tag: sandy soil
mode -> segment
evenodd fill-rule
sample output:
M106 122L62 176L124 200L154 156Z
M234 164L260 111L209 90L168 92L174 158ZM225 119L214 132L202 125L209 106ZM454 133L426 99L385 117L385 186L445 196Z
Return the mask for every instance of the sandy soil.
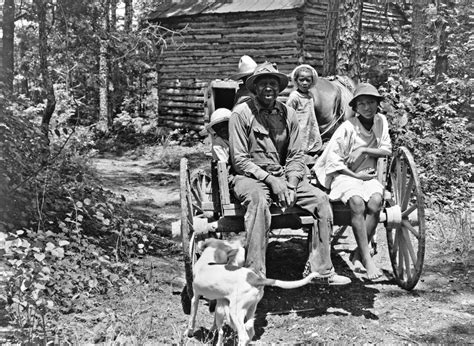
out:
M391 270L383 232L378 232L379 252L375 257L377 264L384 270L385 276L376 282L364 280L365 275L354 270L347 257L355 245L349 228L333 249L333 261L338 272L352 278L352 284L342 287L311 285L295 290L284 290L276 288L266 288L264 297L258 307L254 343L284 343L289 344L329 342L347 343L471 343L474 339L473 317L474 303L472 251L455 247L439 236L437 221L428 220L426 256L423 274L416 288L409 292L400 289L391 278ZM213 320L204 301L200 304L196 333L192 339L182 337L188 317L181 309L180 293L184 285L184 266L181 258L179 238L173 238L174 250L159 256L150 256L141 260L141 267L149 272L148 284L124 287L121 295L115 295L97 303L97 309L112 312L90 320L87 314L63 322L73 328L75 322L89 332L77 335L77 341L98 341L111 340L128 343L210 343L213 337L209 332ZM171 223L179 219L179 180L177 168L164 169L156 158L127 159L110 157L94 159L94 163L105 186L124 197L131 206L159 224L165 234L171 235ZM291 237L275 234L268 248L268 277L287 280L299 278L305 262L306 237L300 232ZM226 344L234 344L233 336L229 333ZM95 316L92 308L89 316Z

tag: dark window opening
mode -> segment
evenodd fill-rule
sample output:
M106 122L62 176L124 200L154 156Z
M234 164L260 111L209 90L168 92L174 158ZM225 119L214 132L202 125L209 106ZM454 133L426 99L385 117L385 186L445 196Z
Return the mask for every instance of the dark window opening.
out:
M222 108L226 108L232 110L234 102L234 99L236 92L234 88L213 88L214 100L214 109Z

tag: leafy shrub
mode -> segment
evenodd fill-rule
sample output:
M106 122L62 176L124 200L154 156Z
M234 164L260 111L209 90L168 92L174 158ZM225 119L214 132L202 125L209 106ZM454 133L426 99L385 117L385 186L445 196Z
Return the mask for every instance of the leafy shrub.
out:
M118 285L137 281L131 259L169 246L167 242L153 235L155 225L140 221L126 209L122 199L105 190L95 181L94 172L89 168L88 159L80 146L86 134L67 129L68 136L53 136L50 147L46 145L42 134L35 130L36 126L28 116L17 116L12 114L6 116L0 123L1 147L2 151L0 177L2 181L0 211L0 255L4 258L11 274L7 289L7 310L20 331L27 334L19 336L20 340L38 341L38 330L48 330L48 324L63 313L87 309L89 296L104 293Z
M448 207L454 209L462 209L468 205L471 195L468 184L471 178L472 160L472 147L470 143L471 136L467 128L468 120L469 103L472 93L472 84L464 80L455 78L447 79L441 83L436 84L426 77L421 77L416 79L390 79L383 91L387 102L384 106L384 111L387 115L391 126L391 134L394 147L405 146L412 152L419 170L423 191L428 197L426 202L433 206Z
M169 134L170 130L166 128L158 126L156 120L152 120L140 117L133 117L124 111L115 118L112 126L106 134L99 132L95 132L95 148L102 152L122 153L128 150L134 149L142 145L150 145L163 144Z

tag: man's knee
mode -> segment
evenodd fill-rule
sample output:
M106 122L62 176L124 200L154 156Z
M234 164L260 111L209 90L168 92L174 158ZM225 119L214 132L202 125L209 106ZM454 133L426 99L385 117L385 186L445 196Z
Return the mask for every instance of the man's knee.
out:
M269 204L266 195L261 190L255 189L249 193L248 198L249 202L255 205L259 205L260 206Z
M317 216L321 219L328 219L332 220L332 210L328 195L320 189L314 188L313 191L313 195L312 199L315 201L316 207L316 212Z

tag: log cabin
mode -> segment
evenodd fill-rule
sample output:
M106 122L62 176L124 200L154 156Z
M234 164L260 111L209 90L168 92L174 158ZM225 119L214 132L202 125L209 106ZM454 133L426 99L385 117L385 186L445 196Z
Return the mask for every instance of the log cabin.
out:
M201 1L179 0L162 0L148 18L163 27L163 34L170 38L156 66L158 75L159 123L164 126L175 128L183 128L200 131L212 112L207 105L216 103L215 107L229 107L237 86L234 81L228 80L229 76L236 72L240 57L246 53L259 63L269 61L276 63L280 72L288 74L300 63L310 64L322 75L326 47L330 46L327 41L327 32L334 15L329 0L215 0ZM398 3L378 0L364 1L362 17L361 50L362 59L371 65L375 63L388 71L397 69L396 63L400 53L390 33L389 21L401 22L405 20L397 9ZM282 94L283 101L290 90L290 85ZM210 97L214 102L207 102Z

